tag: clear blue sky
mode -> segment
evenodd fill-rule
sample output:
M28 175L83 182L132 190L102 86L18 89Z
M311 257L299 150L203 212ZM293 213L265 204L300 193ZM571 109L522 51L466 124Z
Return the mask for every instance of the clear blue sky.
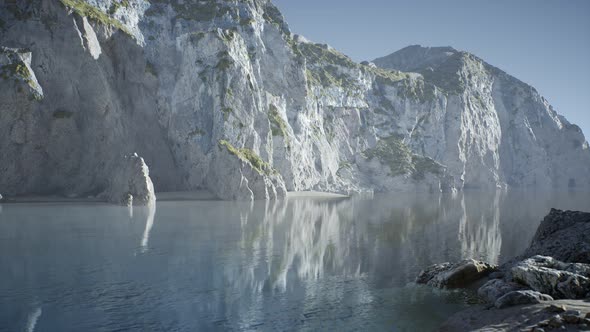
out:
M273 0L286 17L292 31L314 41L329 44L358 61L369 60L389 54L406 46L416 44L427 46L451 46L457 49L469 51L536 88L562 114L572 122L580 125L589 140L590 132L590 0L366 0L362 1L328 0Z

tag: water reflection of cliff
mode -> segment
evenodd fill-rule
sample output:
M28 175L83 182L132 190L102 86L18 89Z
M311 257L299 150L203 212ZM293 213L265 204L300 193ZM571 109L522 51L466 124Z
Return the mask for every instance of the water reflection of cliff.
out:
M466 192L457 194L419 195L383 195L368 199L359 198L322 200L298 198L280 202L258 202L251 205L241 205L239 209L240 236L239 245L224 257L231 257L231 262L223 264L225 292L226 305L232 307L230 316L239 321L241 327L255 326L259 322L267 321L268 311L274 308L292 311L284 317L304 317L304 321L326 315L347 316L346 310L358 310L367 315L365 322L383 305L384 297L396 297L390 292L402 292L422 268L431 264L468 258L482 259L494 263L500 263L520 253L531 237L545 210L541 205L564 207L556 197L540 194L529 197L514 193L495 191L490 193ZM399 304L401 312L409 312L408 303ZM429 302L423 299L413 299L422 306ZM340 303L337 307L325 308L335 303ZM432 293L423 293L426 299ZM347 308L346 303L355 304Z
M358 198L331 200L293 199L286 202L265 203L264 207L255 205L241 212L242 233L239 253L236 257L247 270L227 271L226 275L240 289L248 289L256 291L284 291L310 281L332 276L354 279L365 277L383 287L402 285L413 280L417 272L425 266L434 263L472 257L498 263L502 244L502 235L500 231L500 192L485 197L471 198L467 195L378 196L373 199Z

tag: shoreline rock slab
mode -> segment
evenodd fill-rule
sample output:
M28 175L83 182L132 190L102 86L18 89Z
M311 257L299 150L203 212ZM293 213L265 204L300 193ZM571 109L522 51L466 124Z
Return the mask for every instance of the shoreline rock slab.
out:
M547 310L551 306L564 307L568 310L576 310L580 311L582 315L590 311L590 302L579 300L558 300L554 301L536 304L514 306L509 308L487 310L482 306L476 306L460 312L452 316L444 323L440 326L438 331L445 332L460 331L540 331L539 329L549 330L551 320L553 320L552 324L558 324L558 319L552 319L556 316L560 316L561 324L558 328L564 327L559 331L580 331L585 329L584 324L569 324L564 320L563 316Z
M555 300L550 296L536 291L526 290L519 290L510 292L497 299L494 305L496 308L501 309L513 306L525 304L535 304Z
M497 266L480 261L469 259L453 264L449 263L437 264L432 266L421 272L416 281L418 284L426 284L433 287L440 288L457 288L466 287L476 281L488 275L497 269Z
M554 297L559 298L581 299L587 297L590 293L590 265L579 263L564 263L550 257L542 256L535 256L518 264L511 269L512 278L516 281L527 286L536 291L548 294Z

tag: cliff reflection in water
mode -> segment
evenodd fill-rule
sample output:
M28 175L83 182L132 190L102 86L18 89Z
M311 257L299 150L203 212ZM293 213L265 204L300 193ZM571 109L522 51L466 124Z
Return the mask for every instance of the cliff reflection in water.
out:
M295 198L281 202L267 202L262 209L256 204L241 213L241 235L239 260L249 267L249 272L231 277L239 283L250 281L252 289L263 290L285 291L290 283L313 280L333 275L354 278L369 276L384 287L404 285L413 280L420 269L430 264L467 258L475 258L498 264L520 253L533 235L538 224L553 203L559 205L551 196L540 194L526 194L498 191L489 193L469 193L430 195L407 195L403 196L379 195L369 199L360 198L340 199L315 199ZM509 244L503 251L503 238L507 233L510 238ZM259 211L265 211L261 217Z
M263 210L255 205L241 213L241 236L239 254L235 258L249 269L240 273L227 273L239 289L284 291L293 283L314 280L335 275L355 279L366 275L383 287L404 285L413 280L417 272L426 265L433 263L461 258L474 257L497 263L500 259L502 239L500 228L500 192L473 203L465 195L379 196L369 199L360 198L319 200L299 198L281 202L265 203ZM256 215L262 210L264 215Z
M577 193L525 193L488 192L426 195L379 195L368 198L357 197L348 199L296 198L276 202L162 201L155 207L134 209L132 214L125 208L103 205L17 204L5 205L0 216L0 263L5 269L0 280L0 321L11 331L35 325L38 330L70 331L132 329L137 321L151 330L177 330L182 331L224 329L249 330L335 329L356 330L432 330L446 317L465 306L468 294L461 292L444 292L411 284L418 272L430 264L473 257L500 264L523 251L544 215L553 207L564 209L586 209L590 195ZM43 315L30 315L41 307Z

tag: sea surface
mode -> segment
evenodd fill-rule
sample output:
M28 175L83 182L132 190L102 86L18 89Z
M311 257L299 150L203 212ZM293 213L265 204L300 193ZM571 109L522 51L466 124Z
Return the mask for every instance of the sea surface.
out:
M468 192L458 194L398 195L346 198L297 197L277 202L163 201L152 207L131 209L103 204L65 203L20 203L0 205L0 331L205 331L214 330L257 331L325 330L336 331L378 330L389 331L431 331L448 316L476 302L478 298L466 291L440 291L412 283L420 270L430 264L472 258L501 263L522 252L528 245L539 223L551 208L590 210L590 193Z

